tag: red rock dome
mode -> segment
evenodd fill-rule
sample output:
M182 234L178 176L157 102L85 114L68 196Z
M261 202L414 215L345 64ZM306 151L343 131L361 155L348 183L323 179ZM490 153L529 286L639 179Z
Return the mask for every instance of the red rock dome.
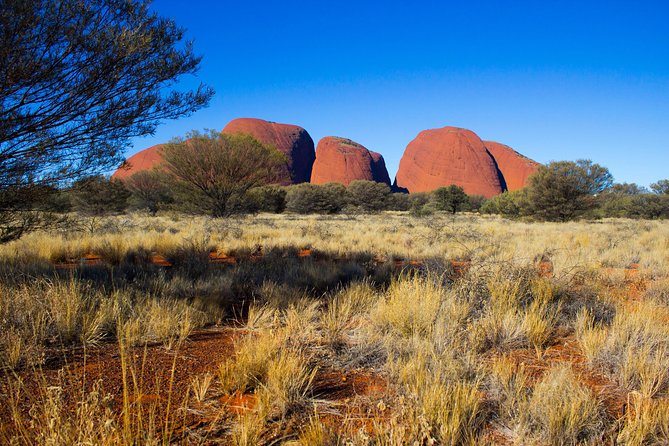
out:
M162 159L160 152L164 144L159 144L143 150L137 153L126 160L121 167L114 172L112 178L121 180L129 177L137 172L145 170L151 170L156 165L160 163Z
M225 126L222 133L231 134L239 133L249 134L263 143L274 146L288 157L286 170L281 181L282 185L295 184L309 181L311 177L312 167L315 159L314 142L306 130L296 125L281 124L253 118L239 118L232 121Z
M370 151L362 145L348 139L336 137L325 137L320 140L316 149L316 159L313 166L311 182L315 184L322 184L335 182L347 185L354 180L364 180L380 182L390 184L389 176L382 155Z
M470 195L482 195L489 198L504 191L504 181L492 157L479 137L471 131L454 127L444 127L444 128L421 131L414 140L409 143L401 159L396 177L396 186L412 192L428 192L443 186L454 184L460 186Z
M486 147L495 160L498 168L501 172L505 180L507 189L510 191L521 189L527 185L527 180L529 176L536 172L540 164L528 158L517 152L510 147L496 142L486 141L484 143Z

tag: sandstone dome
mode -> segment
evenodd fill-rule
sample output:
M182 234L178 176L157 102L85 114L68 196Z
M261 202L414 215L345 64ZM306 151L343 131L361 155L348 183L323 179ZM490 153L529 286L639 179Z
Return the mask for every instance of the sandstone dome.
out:
M316 158L312 171L311 182L315 184L323 184L331 182L336 182L346 185L355 180L364 180L380 182L390 184L389 176L382 155L376 152L372 152L363 146L351 140L338 137L329 136L321 139L316 147Z

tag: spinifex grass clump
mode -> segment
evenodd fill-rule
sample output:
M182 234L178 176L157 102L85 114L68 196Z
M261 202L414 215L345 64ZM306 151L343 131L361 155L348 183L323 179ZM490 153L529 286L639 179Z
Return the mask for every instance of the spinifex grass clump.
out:
M586 444L602 437L605 424L602 405L592 391L576 379L572 370L567 365L548 370L540 382L535 385L532 395L527 403L527 429L534 435L551 444L558 445Z

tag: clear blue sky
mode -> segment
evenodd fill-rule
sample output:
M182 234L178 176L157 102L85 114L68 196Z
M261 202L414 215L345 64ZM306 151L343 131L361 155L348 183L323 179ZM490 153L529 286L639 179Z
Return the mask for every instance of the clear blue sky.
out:
M153 137L137 139L130 154L193 129L220 128L235 117L254 117L303 126L316 142L326 135L345 136L383 154L393 179L404 148L421 130L451 125L472 129L483 139L497 140L540 162L586 158L607 166L619 182L635 182L644 185L669 176L669 1L417 1L413 2L349 1L274 1L154 0L153 9L188 29L187 38L194 40L196 52L204 56L197 78L217 89L211 105L188 118L164 123Z

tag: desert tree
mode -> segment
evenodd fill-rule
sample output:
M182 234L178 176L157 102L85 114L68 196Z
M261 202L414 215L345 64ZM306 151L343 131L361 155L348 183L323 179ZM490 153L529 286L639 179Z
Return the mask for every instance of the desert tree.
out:
M468 203L468 198L463 188L456 185L450 185L445 187L441 187L433 191L430 197L434 207L437 210L449 212L453 214L464 209L464 208Z
M238 134L230 135L210 131L205 133L192 132L185 140L177 140L165 145L162 149L162 167L172 182L176 201L183 202L197 210L217 217L228 216L235 208L230 204L238 202L253 188L278 182L281 177L281 170L286 164L286 156L273 147L265 145L249 135Z
M161 121L187 115L206 105L214 91L203 85L181 91L174 87L177 81L196 72L201 59L193 53L191 42L183 42L184 31L171 20L160 17L150 11L148 2L141 0L1 0L0 14L0 241L11 240L40 225L41 220L34 210L47 189L42 186L61 187L79 179L114 168L122 161L122 155L133 137L152 134Z
M651 190L655 193L658 194L669 194L669 179L664 179L656 182L650 185Z
M364 180L355 180L350 183L347 188L350 203L357 208L367 212L377 212L388 208L389 204L391 191L389 185L384 183Z
M128 203L135 209L146 209L150 214L154 215L163 207L167 206L173 202L173 197L169 185L169 181L166 181L165 174L158 171L150 170L146 171L139 171L124 180L125 187L130 191L131 195Z
M527 193L526 189L520 189L511 192L506 191L487 200L483 203L479 211L483 214L498 214L510 218L520 217L521 213L521 210L526 207L526 199Z
M468 203L467 210L474 212L480 212L482 206L486 203L487 199L482 195L474 194L476 195L468 195Z
M529 178L529 184L526 189L526 202L523 207L523 213L531 215L540 220L557 221L568 221L582 216L588 211L594 208L597 203L596 196L610 188L613 183L613 178L608 169L589 160L579 160L575 162L567 161L555 161L540 167L538 171Z
M277 213L281 213L285 210L286 204L286 190L284 187L271 185L252 188L246 195L246 199L251 202L256 209L261 212Z
M106 178L101 175L96 175L76 180L70 190L71 200L74 210L82 214L94 216L99 216L122 213L128 207L128 199L131 193L120 180Z
M346 192L346 187L338 183L328 183L323 185L319 185L308 183L301 183L287 188L286 203L286 209L288 212L304 214L318 213L323 214L332 214L340 212L346 204L348 200Z
M621 195L636 195L648 193L648 190L644 187L640 186L635 183L614 183L611 187L606 193Z
M397 211L409 211L411 204L410 197L408 193L396 192L392 192L388 198L388 202L387 209Z

